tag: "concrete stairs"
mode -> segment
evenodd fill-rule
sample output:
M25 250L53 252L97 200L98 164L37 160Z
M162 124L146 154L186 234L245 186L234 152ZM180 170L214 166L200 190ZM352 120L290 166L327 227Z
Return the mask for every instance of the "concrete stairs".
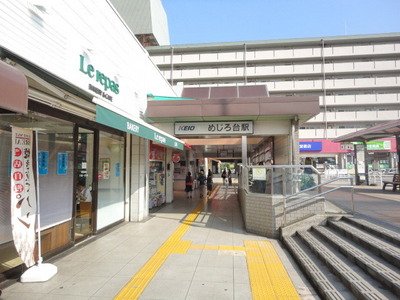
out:
M325 225L312 226L309 230L300 230L291 236L286 236L282 238L285 245L304 272L319 294L322 299L400 299L400 231L395 228L387 228L360 218L350 217L343 217L339 220L328 220Z

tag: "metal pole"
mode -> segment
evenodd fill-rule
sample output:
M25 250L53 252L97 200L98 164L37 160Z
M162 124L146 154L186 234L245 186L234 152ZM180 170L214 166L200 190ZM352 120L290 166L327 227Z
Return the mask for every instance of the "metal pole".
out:
M38 242L38 264L39 266L42 262L41 249L41 236L40 207L40 200L39 179L39 172L38 145L38 131L35 131L35 137L36 157L36 185L37 205L37 222Z
M356 185L360 185L360 178L358 170L358 165L357 148L357 144L354 144L354 158L355 174L355 181Z
M242 163L244 166L248 165L247 162L247 155L248 157L247 150L247 136L242 136Z
M364 162L365 176L366 184L369 185L369 180L368 163L368 154L367 147L367 143L364 139L363 143L364 147Z
M286 226L286 197L284 198L283 209L283 226Z

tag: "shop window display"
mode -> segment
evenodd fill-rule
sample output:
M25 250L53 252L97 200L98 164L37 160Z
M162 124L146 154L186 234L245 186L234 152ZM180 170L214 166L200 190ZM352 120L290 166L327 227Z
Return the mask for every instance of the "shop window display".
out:
M0 272L3 272L10 268L17 266L21 263L13 245L13 239L11 229L11 203L10 198L11 182L10 178L11 170L11 126L20 127L38 132L38 155L40 204L41 228L43 230L56 226L61 223L67 223L72 218L73 168L73 123L65 121L42 114L32 112L27 115L0 115L0 122L0 243Z
M164 167L165 159L165 151L163 147L150 143L150 151L149 160L150 158L149 167L149 209L160 206L165 203L166 199L165 190L165 165Z

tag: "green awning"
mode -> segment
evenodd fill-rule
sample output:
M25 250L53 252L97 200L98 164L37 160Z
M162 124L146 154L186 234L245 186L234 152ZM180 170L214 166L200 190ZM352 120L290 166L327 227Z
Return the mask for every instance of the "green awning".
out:
M160 96L155 95L151 94L147 94L147 99L150 101L163 101L180 100L197 100L194 98L190 98L178 97Z
M184 142L179 140L168 134L163 132L155 127L148 124L141 120L134 120L130 118L124 116L112 111L99 105L96 105L96 121L99 123L139 136L155 142L161 144L174 148L182 150L184 149Z

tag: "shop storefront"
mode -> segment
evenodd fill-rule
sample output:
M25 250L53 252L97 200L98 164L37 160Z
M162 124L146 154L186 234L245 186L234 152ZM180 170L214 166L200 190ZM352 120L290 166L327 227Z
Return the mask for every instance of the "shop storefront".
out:
M357 160L360 162L364 159L364 152L362 143L333 143L331 140L309 141L304 140L299 142L300 156L303 162L307 157L312 158L315 165L319 170L323 171L327 168L332 168L348 170L354 170L356 161L354 150L354 145L357 144L358 155ZM369 170L386 170L393 168L397 165L396 157L395 140L394 138L387 138L377 141L371 141L367 142L367 158ZM358 168L362 168L362 174L364 171L363 162L359 164Z
M153 93L175 96L173 90L158 71L146 53L107 1L98 2L72 3L64 1L42 6L39 11L31 2L10 2L3 8L21 13L6 22L0 21L2 28L14 33L1 40L0 48L4 62L0 66L10 69L9 73L0 72L0 140L1 146L0 169L0 275L22 264L14 247L11 223L11 193L15 188L11 183L12 147L12 128L22 128L37 136L37 146L33 147L32 165L37 173L35 182L40 200L41 253L45 259L72 246L77 242L91 235L96 234L124 221L140 221L147 217L149 210L149 188L148 184L150 141L157 147L183 149L183 143L146 123L140 117L147 103L147 93ZM163 176L157 170L158 190L162 190ZM27 16L38 26L25 26L23 20ZM101 27L115 28L115 32L97 32ZM10 90L11 82L22 82L15 90ZM29 37L43 42L33 44L24 39ZM63 14L62 24L54 17ZM159 169L165 171L165 157ZM98 18L98 14L107 15L106 19ZM163 198L165 203L166 194L164 189ZM19 98L25 98L20 105ZM17 96L21 91L24 97Z
M165 165L166 153L165 148L150 142L149 165L149 209L161 206L166 202L166 178Z

